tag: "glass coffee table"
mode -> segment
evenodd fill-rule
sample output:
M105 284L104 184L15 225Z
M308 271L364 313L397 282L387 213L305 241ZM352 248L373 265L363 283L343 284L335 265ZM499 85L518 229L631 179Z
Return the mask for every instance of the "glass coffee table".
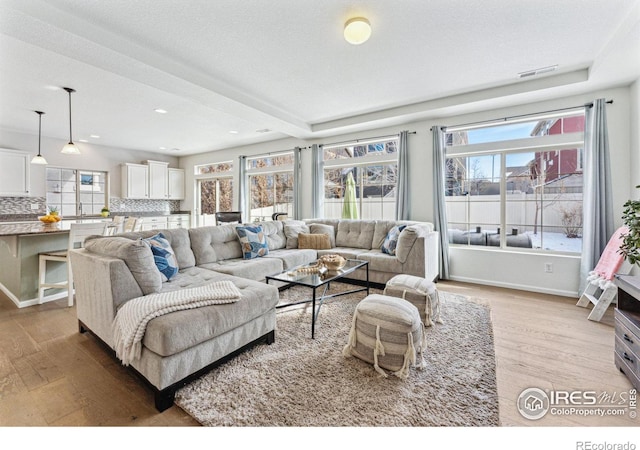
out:
M298 285L308 287L312 289L312 298L310 299L285 304L276 306L278 309L306 303L312 303L311 338L315 339L315 323L319 314L322 303L327 299L352 293L366 291L367 295L369 294L369 272L368 261L352 259L348 259L344 267L336 271L327 271L323 273L314 272L310 273L303 270L310 267L313 264L307 264L295 267L284 271L280 273L265 277L266 283L272 280L287 283L286 288ZM333 281L337 281L361 268L366 269L366 283L364 287L342 292L331 294L326 294L329 284ZM323 287L321 296L317 296L317 289Z

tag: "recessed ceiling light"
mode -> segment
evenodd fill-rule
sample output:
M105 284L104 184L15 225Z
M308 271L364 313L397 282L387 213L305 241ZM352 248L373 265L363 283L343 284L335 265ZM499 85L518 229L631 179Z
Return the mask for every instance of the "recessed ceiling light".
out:
M160 150L166 150L166 147L159 147Z
M230 130L229 133L232 134L237 134L240 133L236 130Z
M171 148L171 151L176 152L180 151L180 149L178 148Z
M93 134L91 135L90 136L90 137L95 139L99 139L101 137L98 135Z
M166 114L167 112L166 110L158 108L159 109L155 109L154 111L161 114Z
M85 139L78 139L79 142L88 143L89 141Z

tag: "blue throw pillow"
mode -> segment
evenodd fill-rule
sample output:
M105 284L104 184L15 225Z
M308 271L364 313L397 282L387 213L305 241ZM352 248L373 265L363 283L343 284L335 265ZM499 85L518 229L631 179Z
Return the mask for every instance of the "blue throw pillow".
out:
M239 238L244 259L251 259L267 255L269 251L268 244L262 226L240 226L235 228Z
M151 237L142 239L146 243L150 246L152 252L154 257L154 261L162 277L163 281L168 281L178 273L178 266L175 254L169 242L161 232Z
M396 253L397 242L400 234L407 225L399 225L393 227L388 233L381 247L381 252L391 255L395 255Z

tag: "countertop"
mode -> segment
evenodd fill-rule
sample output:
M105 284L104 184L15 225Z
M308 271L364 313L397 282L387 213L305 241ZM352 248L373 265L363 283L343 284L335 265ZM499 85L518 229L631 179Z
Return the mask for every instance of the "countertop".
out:
M38 221L34 222L10 223L0 223L0 236L28 235L33 234L54 233L69 232L71 223L81 223L81 220L67 220L51 224L46 224Z
M39 221L36 215L35 220L27 218L20 220L14 218L12 221L8 221L0 219L0 236L30 235L48 233L58 233L69 232L71 223L93 222L100 220L110 221L114 215L126 215L118 213L107 218L100 216L84 216L81 218L64 217L62 221L51 224L46 224ZM171 213L136 213L128 214L138 217L149 217L166 216L184 214L191 214L188 212L173 212Z
M112 212L108 218L113 218L113 216L121 216L130 217L128 216L143 217L168 216L173 215L191 214L191 211L183 211L161 212L155 211L157 212ZM0 223L7 222L38 222L38 216L43 214L0 214ZM64 216L64 220L93 219L102 219L102 215L92 215L88 216Z

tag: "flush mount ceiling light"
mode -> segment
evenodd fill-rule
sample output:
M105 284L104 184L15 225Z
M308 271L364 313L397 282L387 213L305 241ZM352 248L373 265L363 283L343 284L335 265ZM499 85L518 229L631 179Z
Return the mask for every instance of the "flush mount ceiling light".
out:
M38 137L39 135L38 146L38 153L31 161L32 164L45 165L49 164L48 163L45 158L41 155L41 119L43 114L45 114L44 112L40 111L33 111L39 115L39 132Z
M365 18L361 17L357 17L348 20L345 24L344 31L344 36L346 41L354 45L358 45L363 43L367 41L371 34L371 27L369 21Z
M64 90L68 92L69 98L69 135L70 133L69 143L66 144L61 151L61 153L66 154L73 154L77 155L81 153L80 152L77 146L73 143L72 136L72 125L71 116L72 118L71 109L71 93L76 91L73 88L63 87Z

